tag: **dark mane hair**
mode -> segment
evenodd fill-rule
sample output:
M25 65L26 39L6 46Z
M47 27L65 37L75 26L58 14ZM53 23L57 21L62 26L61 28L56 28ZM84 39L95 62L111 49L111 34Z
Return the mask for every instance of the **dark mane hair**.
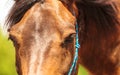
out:
M6 24L5 25L9 27L13 26L15 24L20 21L28 9L30 9L35 3L40 2L42 3L46 0L14 0L15 2L12 8L11 9L10 14L9 12L8 16L6 20ZM75 1L73 0L61 0L61 2L69 7L70 5L71 7L71 4ZM68 9L70 10L73 8Z
M79 23L81 23L81 19L83 20L84 24L79 26L81 27L79 28L82 28L84 33L87 29L87 27L91 25L89 22L92 21L95 23L97 28L98 32L102 31L104 32L108 32L108 28L110 30L112 29L113 31L117 30L116 27L116 25L120 24L118 17L118 13L117 2L110 0L76 0L77 7L79 12L79 15L77 19L78 19ZM12 26L21 20L21 19L28 9L30 9L35 3L40 2L41 2L41 3L45 1L46 0L15 0L15 2L10 12L6 21L6 26L10 27ZM73 9L70 7L72 2L76 1L74 0L61 0L62 3L66 5L68 5L68 10L72 11Z
M117 49L120 45L119 37L120 33L120 11L119 0L80 0L76 3L79 11L79 15L78 20L80 29L79 34L79 41L81 45L80 51L79 53L80 59L80 63L85 66L88 70L96 75L106 75L104 74L111 75L117 75L116 73L118 65L119 61L117 61L117 57L119 60L119 54L120 53L116 54L116 56L113 60L111 57L112 56L114 52L118 51L119 53L119 49L117 51L116 47ZM115 59L115 63L114 61Z
M117 29L116 25L119 25L120 23L120 19L118 17L119 10L118 9L118 4L116 3L119 3L112 0L79 0L76 2L79 12L80 16L79 14L78 20L81 25L80 24L80 28L83 30L81 30L81 34L86 34L87 27L91 25L90 23L91 21L96 25L97 31L98 32L103 32L104 34L109 32L110 31L117 31L116 27ZM83 23L81 24L81 19L82 21L83 22L85 23L83 25Z
M7 19L6 20L6 24L9 28L10 27L20 21L23 16L28 9L32 7L30 6L32 6L37 2L42 1L40 0L14 0L15 2L9 14Z

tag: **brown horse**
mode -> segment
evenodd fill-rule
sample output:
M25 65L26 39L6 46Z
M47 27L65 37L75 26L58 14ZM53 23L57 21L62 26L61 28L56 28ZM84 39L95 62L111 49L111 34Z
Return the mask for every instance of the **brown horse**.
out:
M120 40L119 36L120 34L119 9L119 2L116 0L63 0L15 0L15 3L12 8L7 20L7 23L9 27L9 32L10 38L13 42L16 50L16 61L17 71L19 75L68 75L69 70L72 63L75 51L75 36L76 32L75 29L76 19L79 25L79 41L81 45L81 47L79 50L79 61L78 61L76 70L79 70L78 69L78 65L79 63L85 67L90 73L92 75L120 75L120 48L119 50L120 45L119 40ZM77 71L75 73L74 70L73 70L71 75L77 75Z
M75 24L76 20L74 15L72 15L72 10L73 12L73 13L78 14L74 11L76 11L75 2L71 0L72 1L47 0L16 0L15 4L14 5L8 18L8 21L10 25L10 31L9 29L10 35L10 37L14 43L14 45L16 49L16 60L17 70L19 75L66 75L71 65L73 56L74 54L74 36L76 32L75 31Z

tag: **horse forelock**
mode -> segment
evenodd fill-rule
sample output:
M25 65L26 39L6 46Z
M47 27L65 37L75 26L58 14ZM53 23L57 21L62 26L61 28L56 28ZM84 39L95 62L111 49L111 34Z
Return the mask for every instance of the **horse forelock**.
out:
M11 9L10 13L9 13L7 18L6 21L5 25L9 28L19 22L27 11L32 7L35 3L40 2L42 3L46 1L44 0L14 0L15 2L12 8ZM61 0L61 2L68 6L68 11L70 9L71 11L71 9L70 5L75 1L73 0L68 1L70 0L62 0L64 1ZM72 7L72 9L73 9L73 8Z

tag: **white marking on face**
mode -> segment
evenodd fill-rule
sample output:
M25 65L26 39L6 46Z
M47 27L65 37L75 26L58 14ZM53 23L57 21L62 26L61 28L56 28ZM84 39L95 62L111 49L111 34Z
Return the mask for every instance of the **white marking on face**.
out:
M43 31L43 33L41 33L45 35L41 35L40 35L39 31L38 31L40 27L40 20L41 22L43 18L38 16L42 16L43 15L39 12L34 12L33 16L34 14L35 16L34 20L36 21L35 25L35 29L33 30L35 30L33 34L32 34L34 37L34 42L32 44L30 50L31 48L31 54L29 66L29 70L28 75L44 75L43 72L43 66L42 68L43 65L44 55L47 49L46 49L49 45L50 40L51 42L52 37L49 36L49 38L47 38L48 36L47 37L48 33L47 31ZM37 9L40 10L41 10L41 8Z
M31 52L32 50L31 54L29 66L30 67L29 70L28 75L40 75L38 74L43 75L42 73L42 69L41 66L42 68L42 63L44 58L43 55L44 55L46 46L45 45L45 40L41 40L41 38L38 31L39 29L39 25L40 24L36 23L34 31L35 30L34 34L33 32L34 39L34 43L32 43ZM37 11L36 12L35 11L33 15L35 16L35 19L34 19L37 23L38 20L38 16L42 15ZM39 17L39 21L41 21L42 17L40 19ZM36 67L36 66L38 63L39 65ZM37 9L40 10L40 9L41 8ZM39 54L39 56L36 55ZM36 70L38 71L35 71Z

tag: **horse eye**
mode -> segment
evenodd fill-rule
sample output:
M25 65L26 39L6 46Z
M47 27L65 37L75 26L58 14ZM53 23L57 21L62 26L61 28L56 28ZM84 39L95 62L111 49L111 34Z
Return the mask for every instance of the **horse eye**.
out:
M9 34L9 38L8 39L14 42L16 41L15 38L16 37L14 37L10 35Z
M67 37L65 38L64 42L65 44L72 43L73 42L76 35L77 34L73 33L71 34Z
M9 35L9 36L8 40L9 38L13 43L15 47L19 48L19 46L18 42L14 36Z
M68 46L68 44L72 44L76 35L77 34L73 33L71 34L67 37L65 38L61 45L63 48Z

